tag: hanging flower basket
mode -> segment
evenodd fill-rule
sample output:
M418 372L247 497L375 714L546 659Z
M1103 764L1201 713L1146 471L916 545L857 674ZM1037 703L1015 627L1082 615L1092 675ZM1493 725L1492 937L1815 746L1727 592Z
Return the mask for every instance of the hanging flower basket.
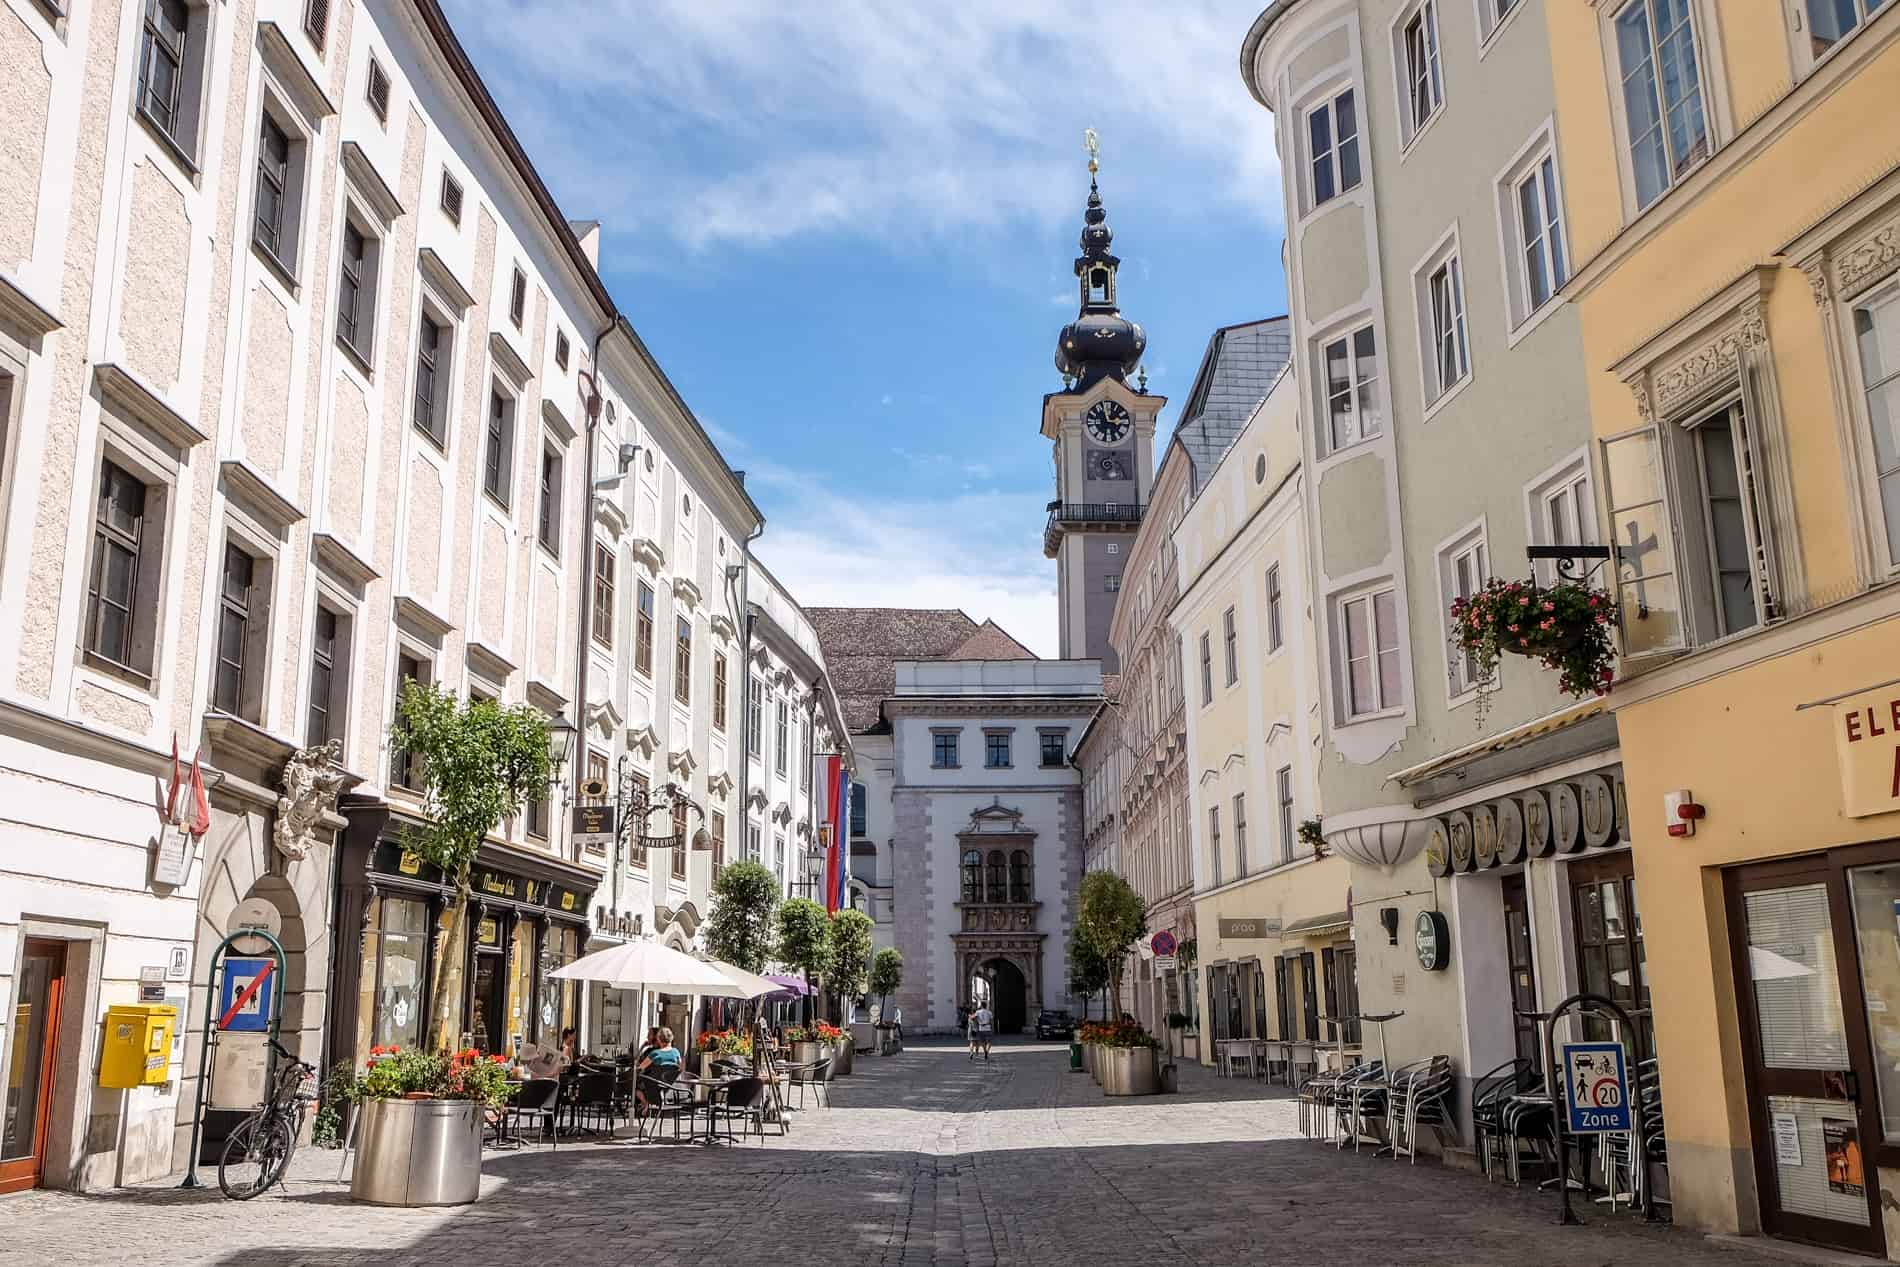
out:
M1473 660L1480 683L1491 683L1503 652L1533 658L1560 674L1560 689L1576 698L1607 693L1613 681L1616 653L1610 635L1618 610L1609 593L1570 581L1546 587L1534 582L1493 579L1468 598L1454 599L1450 609L1454 631L1451 641L1457 651Z

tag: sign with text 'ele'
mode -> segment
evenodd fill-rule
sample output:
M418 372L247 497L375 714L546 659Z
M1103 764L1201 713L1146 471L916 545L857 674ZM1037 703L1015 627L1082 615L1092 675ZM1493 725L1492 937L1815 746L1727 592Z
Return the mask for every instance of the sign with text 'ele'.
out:
M1841 773L1844 811L1848 817L1861 817L1900 810L1900 683L1841 699L1833 704L1837 756Z
M1619 1042L1584 1042L1563 1044L1560 1065L1564 1076L1568 1129L1573 1134L1630 1132L1632 1128L1624 1050Z

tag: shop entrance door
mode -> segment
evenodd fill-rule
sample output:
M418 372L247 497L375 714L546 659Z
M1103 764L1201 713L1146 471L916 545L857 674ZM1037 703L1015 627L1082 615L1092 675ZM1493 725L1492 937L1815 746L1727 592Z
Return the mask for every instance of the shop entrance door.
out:
M504 1022L505 1004L503 993L505 986L504 956L497 952L477 951L474 979L472 1026L474 1048L485 1055L500 1051L505 1034Z
M25 946L21 974L16 986L13 1024L7 1032L11 1039L4 1109L4 1128L0 1135L0 1194L39 1186L42 1180L55 1071L58 1066L58 1036L65 967L65 944L55 941L28 940Z
M1873 1254L1885 1253L1873 1157L1881 1131L1866 1021L1855 979L1859 974L1846 872L1824 857L1742 868L1728 874L1729 917L1763 1228L1773 1235ZM1886 939L1895 941L1895 909L1890 896L1883 901Z

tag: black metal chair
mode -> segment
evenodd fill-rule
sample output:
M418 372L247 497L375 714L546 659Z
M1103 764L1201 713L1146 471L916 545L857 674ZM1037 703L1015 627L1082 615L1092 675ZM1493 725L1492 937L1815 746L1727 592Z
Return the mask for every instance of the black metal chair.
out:
M615 1102L616 1074L605 1071L584 1071L575 1082L571 1097L574 1122L577 1128L590 1133L598 1133L596 1127L604 1119L608 1134L612 1132L616 1115ZM583 1126L582 1122L592 1122L594 1126Z
M828 1081L834 1058L828 1054L818 1060L804 1064L781 1066L781 1072L789 1076L800 1091L798 1109L804 1109L806 1089L810 1088L813 1099L820 1107L828 1109Z
M680 1066L669 1064L649 1067L648 1071L639 1075L637 1086L642 1102L638 1110L638 1137L644 1140L658 1133L659 1125L670 1118L674 1124L674 1138L679 1139L679 1122L681 1118L693 1120L701 1107L690 1091L677 1085L682 1073Z
M527 1142L521 1138L518 1128L523 1121L540 1123L543 1142L558 1146L557 1120L560 1109L560 1081L554 1078L536 1078L523 1083L512 1101L500 1110L501 1116L496 1144L503 1147L518 1147Z
M1534 1063L1526 1058L1520 1057L1497 1066L1474 1082L1472 1094L1472 1114L1474 1129L1474 1143L1481 1169L1488 1181L1492 1178L1494 1163L1503 1159L1502 1144L1505 1138L1502 1120L1504 1107L1510 1096L1526 1093L1537 1085Z
M730 1124L735 1120L741 1120L747 1124L746 1135L755 1131L763 1144L767 1102L767 1088L764 1079L745 1075L714 1092L709 1112L715 1132L720 1121L726 1123L728 1141L735 1143Z
M1548 1096L1542 1079L1538 1078L1531 1087L1515 1095L1507 1095L1500 1108L1499 1123L1506 1148L1507 1174L1514 1186L1522 1182L1522 1165L1526 1158L1554 1169L1556 1156L1555 1137L1556 1123L1555 1108Z

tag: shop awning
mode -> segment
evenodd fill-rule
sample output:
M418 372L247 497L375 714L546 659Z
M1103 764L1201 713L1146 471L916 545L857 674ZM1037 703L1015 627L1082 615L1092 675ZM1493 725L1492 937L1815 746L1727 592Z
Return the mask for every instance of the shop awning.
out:
M1422 807L1439 799L1564 760L1616 747L1616 727L1606 701L1601 696L1565 707L1553 713L1497 733L1389 775L1386 779L1414 793L1414 805Z
M1349 929L1351 921L1349 911L1339 912L1311 917L1287 923L1281 930L1281 938L1311 936Z

